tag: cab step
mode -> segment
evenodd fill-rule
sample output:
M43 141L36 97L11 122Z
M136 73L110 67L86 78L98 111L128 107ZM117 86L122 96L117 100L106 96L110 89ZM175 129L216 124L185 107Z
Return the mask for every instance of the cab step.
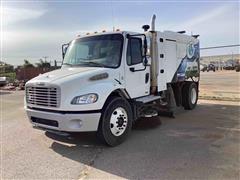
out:
M151 102L162 98L161 97L161 96L149 95L150 96L146 96L134 99L138 102L146 103Z

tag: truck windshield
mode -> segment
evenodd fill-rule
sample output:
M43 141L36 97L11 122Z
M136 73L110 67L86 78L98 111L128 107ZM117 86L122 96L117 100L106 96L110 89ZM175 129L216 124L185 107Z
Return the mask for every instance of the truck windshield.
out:
M116 68L120 65L122 50L123 40L123 36L120 34L112 34L110 35L102 35L87 37L80 38L73 41L72 42L68 48L64 58L63 64L67 65L76 66L92 66L99 67Z

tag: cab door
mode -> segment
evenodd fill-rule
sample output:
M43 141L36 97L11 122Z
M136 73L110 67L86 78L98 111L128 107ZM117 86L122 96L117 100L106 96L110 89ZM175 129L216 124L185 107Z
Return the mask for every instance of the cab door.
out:
M143 58L144 60L143 54L143 50L142 39L140 38L134 37L132 37L128 38L126 57L126 62L125 69L126 89L131 98L134 98L149 95L150 91L150 70L149 66L144 67L146 66L143 64Z

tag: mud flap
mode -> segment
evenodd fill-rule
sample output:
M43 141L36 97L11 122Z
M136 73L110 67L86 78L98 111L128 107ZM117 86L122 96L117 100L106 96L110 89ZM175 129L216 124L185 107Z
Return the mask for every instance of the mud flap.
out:
M174 93L172 88L170 84L168 84L167 89L167 102L168 102L167 106L166 111L160 111L159 114L161 116L165 116L175 118L174 113L174 112L176 108L176 103Z

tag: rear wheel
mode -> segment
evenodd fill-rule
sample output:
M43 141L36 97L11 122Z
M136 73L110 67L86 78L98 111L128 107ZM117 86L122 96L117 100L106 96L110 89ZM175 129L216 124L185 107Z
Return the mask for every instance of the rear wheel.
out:
M131 108L128 102L122 98L118 97L113 97L108 101L106 106L104 107L99 126L97 134L101 141L109 145L110 146L115 146L120 144L126 139L130 132L132 127L132 113Z
M186 83L183 88L182 96L183 100L182 98L182 103L183 107L187 110L191 110L195 108L198 100L198 87L196 83L192 82L193 83Z

